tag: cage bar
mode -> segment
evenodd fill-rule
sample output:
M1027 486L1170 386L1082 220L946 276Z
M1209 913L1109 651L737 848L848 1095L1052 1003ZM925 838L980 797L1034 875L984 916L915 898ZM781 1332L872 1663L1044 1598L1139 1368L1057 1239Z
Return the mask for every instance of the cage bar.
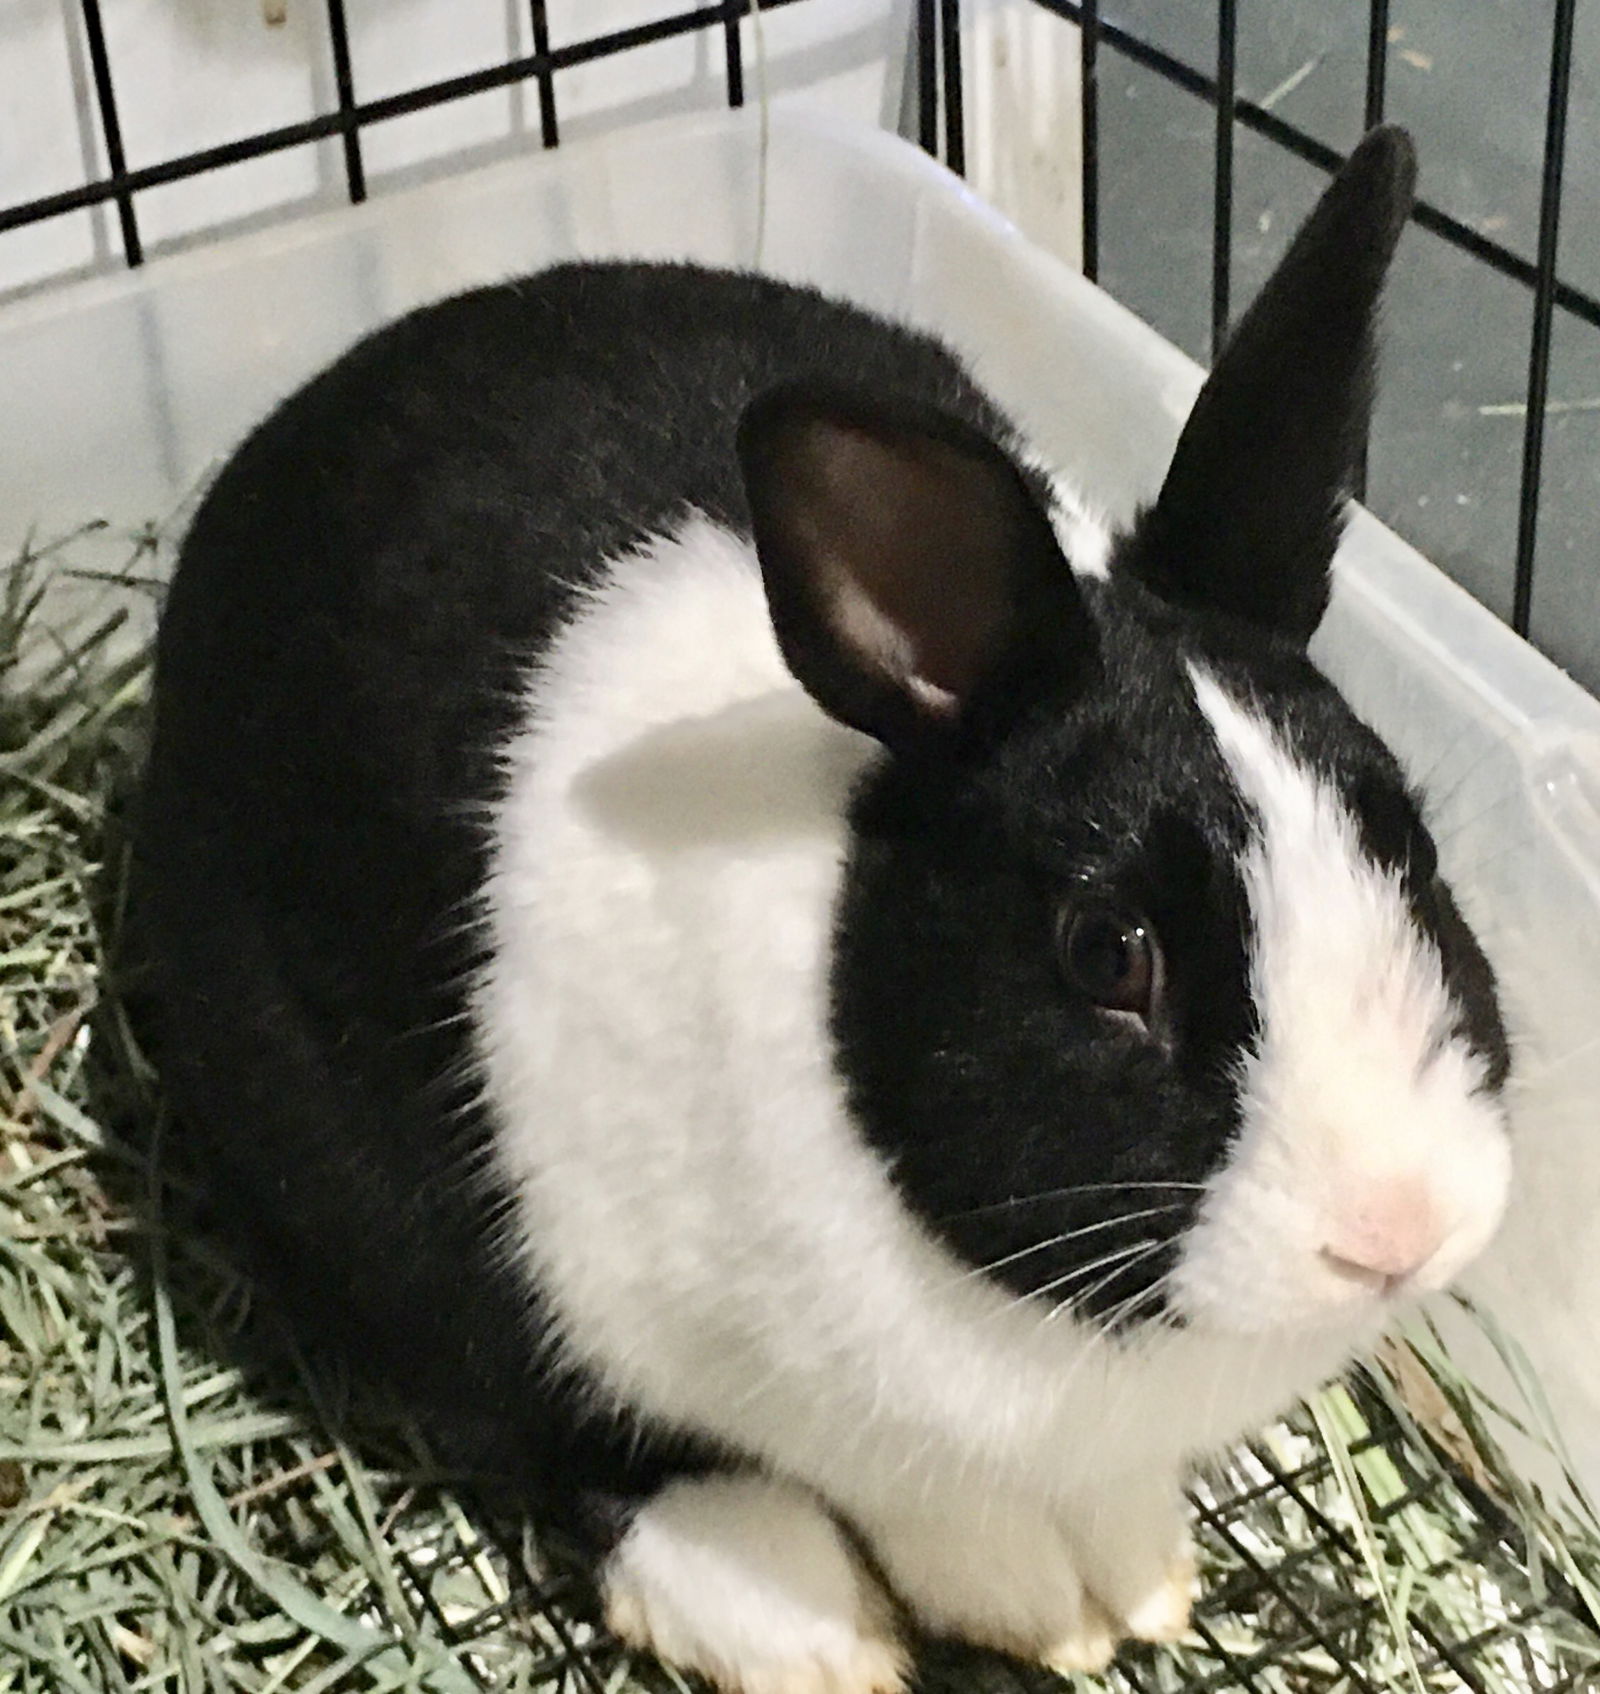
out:
M1363 129L1368 132L1385 120L1389 26L1389 0L1371 0L1369 11ZM1354 473L1353 494L1358 499L1366 499L1370 466L1370 430L1361 442Z
M744 69L741 36L741 21L748 11L747 0L728 0L723 27L729 107L736 109L743 107L745 99Z
M1230 306L1236 80L1237 17L1236 0L1218 0L1217 71L1215 90L1215 139L1212 253L1211 349L1213 361L1219 356L1227 335Z
M1536 270L1515 563L1512 626L1519 635L1527 636L1531 619L1543 453L1559 243L1559 229L1568 115L1576 0L1556 0L1547 103Z
M945 163L953 172L965 176L966 161L960 0L940 0L941 32L942 84L945 125Z
M102 197L116 199L125 259L131 267L143 263L143 250L134 208L132 192L123 186L127 176L127 166L99 0L82 0L82 14L98 109L110 172L109 193Z
M542 145L548 150L559 144L559 129L556 108L547 5L547 0L530 0L530 18L535 59L540 62L535 74L538 91Z
M1084 0L1079 11L1080 51L1081 217L1082 270L1087 279L1097 281L1099 269L1099 112L1098 89L1100 23L1099 0Z
M918 122L918 141L923 150L936 157L938 153L937 0L918 0L915 18L916 82Z
M337 104L348 193L353 204L366 199L366 186L355 100L351 54L343 0L327 0L327 16L334 68Z
M1364 128L1370 129L1382 123L1385 110L1389 28L1389 0L1370 0L1364 115Z

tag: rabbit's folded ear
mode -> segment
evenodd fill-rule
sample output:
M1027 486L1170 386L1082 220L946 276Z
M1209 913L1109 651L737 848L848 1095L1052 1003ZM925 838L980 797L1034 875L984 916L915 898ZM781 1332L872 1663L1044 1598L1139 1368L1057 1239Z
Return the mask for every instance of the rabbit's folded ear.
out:
M1414 198L1415 160L1409 136L1397 127L1372 130L1332 183L1224 349L1187 420L1160 495L1119 550L1116 565L1162 597L1188 609L1224 612L1300 643L1309 640L1328 604L1330 568L1372 413L1375 323L1383 283Z
M1093 621L1042 504L1013 460L988 437L942 411L909 403L889 404L822 383L785 384L757 398L740 423L738 447L773 627L785 662L827 713L904 753L939 753L991 739L1031 708L1072 696L1095 680L1099 667Z

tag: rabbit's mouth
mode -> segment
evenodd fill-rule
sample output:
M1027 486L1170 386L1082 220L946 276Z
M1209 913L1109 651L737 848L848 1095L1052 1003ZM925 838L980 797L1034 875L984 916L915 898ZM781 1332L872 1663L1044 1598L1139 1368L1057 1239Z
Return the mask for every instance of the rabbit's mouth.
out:
M1288 1181L1263 1169L1278 1162L1263 1154L1238 1161L1217 1180L1171 1278L1175 1309L1193 1321L1238 1333L1357 1327L1388 1319L1400 1305L1449 1286L1486 1248L1498 1227L1509 1191L1510 1155L1499 1106L1479 1098L1477 1111L1459 1114L1441 1155L1420 1167L1379 1173L1328 1166L1317 1183Z

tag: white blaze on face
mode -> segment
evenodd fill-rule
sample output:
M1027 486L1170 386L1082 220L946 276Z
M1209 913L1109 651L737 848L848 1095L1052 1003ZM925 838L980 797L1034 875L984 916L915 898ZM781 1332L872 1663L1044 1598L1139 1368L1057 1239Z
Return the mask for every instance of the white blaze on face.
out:
M1241 1065L1241 1132L1207 1198L1177 1274L1179 1298L1196 1319L1245 1331L1381 1317L1390 1295L1443 1286L1487 1243L1503 1210L1510 1166L1501 1109L1484 1088L1485 1064L1456 1032L1459 1016L1436 948L1415 922L1399 879L1367 856L1355 821L1336 790L1297 760L1265 721L1228 695L1207 672L1190 665L1196 697L1256 826L1240 868L1253 922L1249 981L1260 1024L1257 1040Z

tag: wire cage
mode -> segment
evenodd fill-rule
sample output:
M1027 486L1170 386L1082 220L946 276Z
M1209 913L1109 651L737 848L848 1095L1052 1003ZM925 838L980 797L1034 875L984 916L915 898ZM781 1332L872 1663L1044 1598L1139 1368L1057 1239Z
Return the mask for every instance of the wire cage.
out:
M114 205L122 258L131 266L144 262L139 200L147 191L279 152L337 139L347 197L357 203L368 195L362 137L386 122L515 84L531 84L537 92L539 137L546 149L561 142L561 73L676 37L707 32L720 41L727 104L738 108L748 99L747 50L740 24L755 10L754 0L720 0L580 40L552 43L546 0L528 0L532 52L379 98L361 98L344 0L325 0L326 40L335 104L314 116L144 165L127 163L117 86L100 0L81 0L82 31L107 169L76 186L0 208L0 234L106 204ZM1103 86L1117 69L1135 67L1210 108L1209 333L1196 355L1214 354L1236 305L1238 182L1236 163L1241 136L1256 137L1322 173L1337 167L1340 152L1310 129L1288 120L1268 97L1253 100L1241 92L1239 0L1192 8L1184 43L1198 48L1201 23L1211 37L1209 57L1181 53L1159 40L1150 7L1104 8L1098 0L1028 0L1078 31L1081 71L1083 270L1093 281L1102 277L1107 177ZM1524 391L1497 409L1520 424L1510 580L1503 595L1485 592L1479 579L1467 581L1522 635L1542 644L1592 686L1600 679L1600 655L1572 647L1534 617L1557 317L1600 329L1600 294L1561 276L1562 223L1578 18L1576 0L1551 0L1537 219L1531 257L1494 232L1495 219L1471 219L1423 197L1412 222L1475 264L1526 291L1528 351ZM960 174L967 164L961 0L914 0L915 130L921 145ZM1390 50L1399 33L1390 0L1366 0L1341 11L1364 11L1365 61L1359 127L1370 127L1391 115ZM761 11L776 12L799 0L762 0ZM1379 513L1411 534L1402 510ZM1424 527L1415 539L1446 562Z
M1244 1694L1375 1694L1389 1687L1496 1694L1507 1686L1575 1694L1600 1687L1600 1640L1575 1592L1550 1570L1517 1517L1384 1379L1360 1375L1338 1402L1352 1417L1344 1430L1307 1411L1264 1434L1197 1481L1193 1494L1206 1585L1190 1642L1180 1651L1130 1649L1104 1680L1119 1694L1240 1691ZM622 1676L650 1688L680 1688L670 1673L630 1658L600 1630L584 1580L552 1548L518 1544L518 1532L461 1509L449 1487L407 1458L378 1456L363 1509L383 1530L392 1563L340 1597L347 1615L425 1614L469 1687L613 1690ZM104 204L114 208L123 262L144 262L140 197L152 189L285 150L336 140L349 201L367 196L364 137L386 121L517 83L535 88L542 146L562 141L562 73L676 36L703 33L719 47L726 103L739 107L750 95L743 31L753 0L719 0L584 40L552 43L545 0L529 0L532 52L383 98L363 99L343 0L325 0L325 38L336 103L316 116L145 165L129 166L119 120L119 83L99 0L81 0L81 22L107 170L71 188L0 208L0 235ZM1031 0L1077 34L1081 66L1083 268L1112 280L1106 93L1130 66L1203 104L1211 139L1205 348L1214 352L1238 303L1239 139L1252 136L1322 172L1338 166L1338 150L1240 89L1238 0L1201 8L1214 52L1200 63L1093 0ZM1426 198L1413 213L1416 225L1525 292L1529 342L1515 492L1515 545L1506 615L1518 634L1533 634L1553 345L1559 316L1600 328L1600 299L1558 274L1576 23L1576 0L1553 0L1534 256ZM252 1539L264 1556L280 1555L316 1576L328 1533L307 1508L328 1459L270 1420L238 1448L235 1500L250 1499ZM917 140L959 174L968 166L961 0L915 0L911 112ZM930 1689L1058 1687L1047 1673L954 1649L933 1654L923 1676ZM1366 5L1364 100L1352 133L1386 117L1392 28L1389 0ZM1408 1548L1408 1574L1398 1598L1382 1564L1392 1544ZM23 1670L8 1683L5 1604L0 1598L0 1686L34 1687ZM205 1591L207 1606L226 1607L233 1590L220 1575ZM317 1669L318 1687L367 1686L339 1681L332 1659ZM262 1654L274 1646L270 1622L254 1640ZM802 0L761 0L767 12Z

